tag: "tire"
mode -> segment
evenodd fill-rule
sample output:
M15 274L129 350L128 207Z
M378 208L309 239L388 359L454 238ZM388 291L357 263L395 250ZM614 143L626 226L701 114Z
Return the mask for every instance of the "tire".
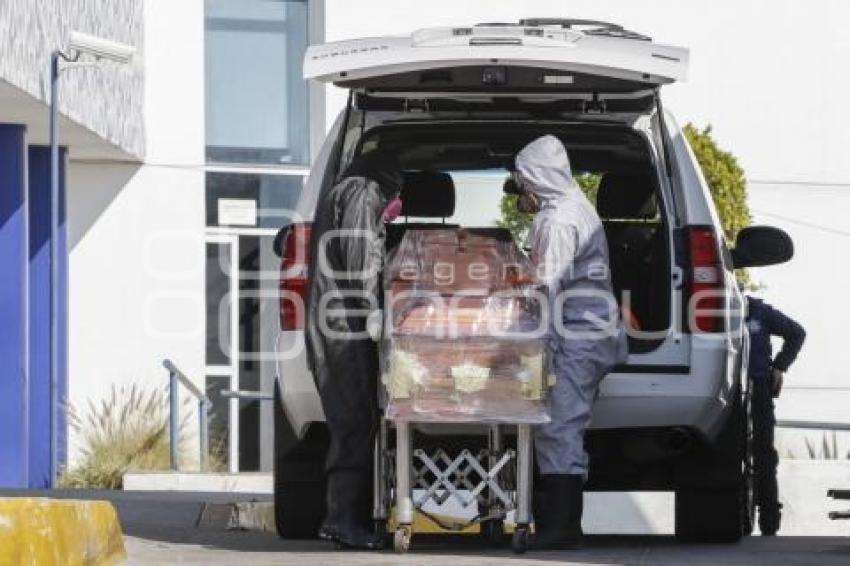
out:
M299 440L292 430L284 414L279 388L276 383L275 388L275 408L274 425L275 433L274 502L276 529L280 537L287 539L310 539L315 538L326 512L326 484L324 470L324 464L328 446L328 436L326 427L320 424L312 424L303 438Z
M511 543L512 549L515 554L522 554L526 553L530 545L529 542L530 538L528 525L518 525L515 529L513 534Z
M751 535L753 523L753 497L751 435L751 422L749 396L737 394L728 418L710 454L717 477L724 478L724 482L717 485L691 485L677 487L675 498L675 532L678 540L691 543L738 543L742 537Z
M694 543L737 543L744 535L746 530L741 510L743 505L743 497L740 489L732 488L713 489L707 488L677 490L675 504L675 518L676 538L683 542Z

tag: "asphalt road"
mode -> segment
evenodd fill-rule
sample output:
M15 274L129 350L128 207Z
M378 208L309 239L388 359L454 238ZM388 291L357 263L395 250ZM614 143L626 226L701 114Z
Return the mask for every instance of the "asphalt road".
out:
M270 533L243 531L218 532L195 529L148 529L145 534L125 536L129 564L198 564L211 565L264 564L309 566L345 564L360 565L385 565L486 566L551 563L593 565L686 565L690 566L745 565L815 565L822 566L850 564L850 539L805 537L750 538L737 545L685 545L677 543L672 537L588 537L584 550L569 552L530 552L522 556L513 554L508 547L495 549L474 537L453 537L430 535L415 537L408 555L397 555L390 551L375 553L353 553L338 551L330 543L282 541Z

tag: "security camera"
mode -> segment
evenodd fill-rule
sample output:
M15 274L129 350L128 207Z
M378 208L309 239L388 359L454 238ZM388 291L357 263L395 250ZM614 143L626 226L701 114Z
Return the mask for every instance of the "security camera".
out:
M99 59L104 59L113 61L119 63L129 63L136 50L131 46L76 31L71 31L68 46L70 50L91 55Z

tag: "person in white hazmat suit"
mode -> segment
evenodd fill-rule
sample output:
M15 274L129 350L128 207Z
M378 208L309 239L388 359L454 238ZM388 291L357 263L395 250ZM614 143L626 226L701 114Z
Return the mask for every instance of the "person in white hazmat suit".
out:
M537 427L534 437L536 456L540 473L534 492L535 546L539 548L574 548L580 546L583 488L588 469L588 457L584 449L584 433L590 422L591 410L601 380L614 366L626 360L627 342L612 289L607 240L599 217L573 177L567 151L556 137L548 135L532 141L516 157L513 177L520 210L536 213L529 235L531 258L548 287L550 320L550 344L552 367L556 380L549 399L551 422Z

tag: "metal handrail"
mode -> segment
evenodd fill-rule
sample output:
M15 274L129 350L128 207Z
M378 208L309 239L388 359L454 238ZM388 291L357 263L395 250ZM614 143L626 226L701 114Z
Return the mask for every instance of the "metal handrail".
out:
M199 465L201 471L206 471L208 458L208 415L211 405L210 399L198 389L192 381L169 359L164 359L163 365L169 373L170 420L169 424L170 438L170 456L171 470L179 471L178 455L179 435L179 412L180 408L179 397L179 386L181 383L198 402L199 428L199 442L200 446Z
M815 430L850 431L850 423L823 422L790 420L777 420L777 426L783 428L791 428Z
M258 391L232 390L221 390L221 397L237 399L241 401L273 401L275 397L271 394Z

